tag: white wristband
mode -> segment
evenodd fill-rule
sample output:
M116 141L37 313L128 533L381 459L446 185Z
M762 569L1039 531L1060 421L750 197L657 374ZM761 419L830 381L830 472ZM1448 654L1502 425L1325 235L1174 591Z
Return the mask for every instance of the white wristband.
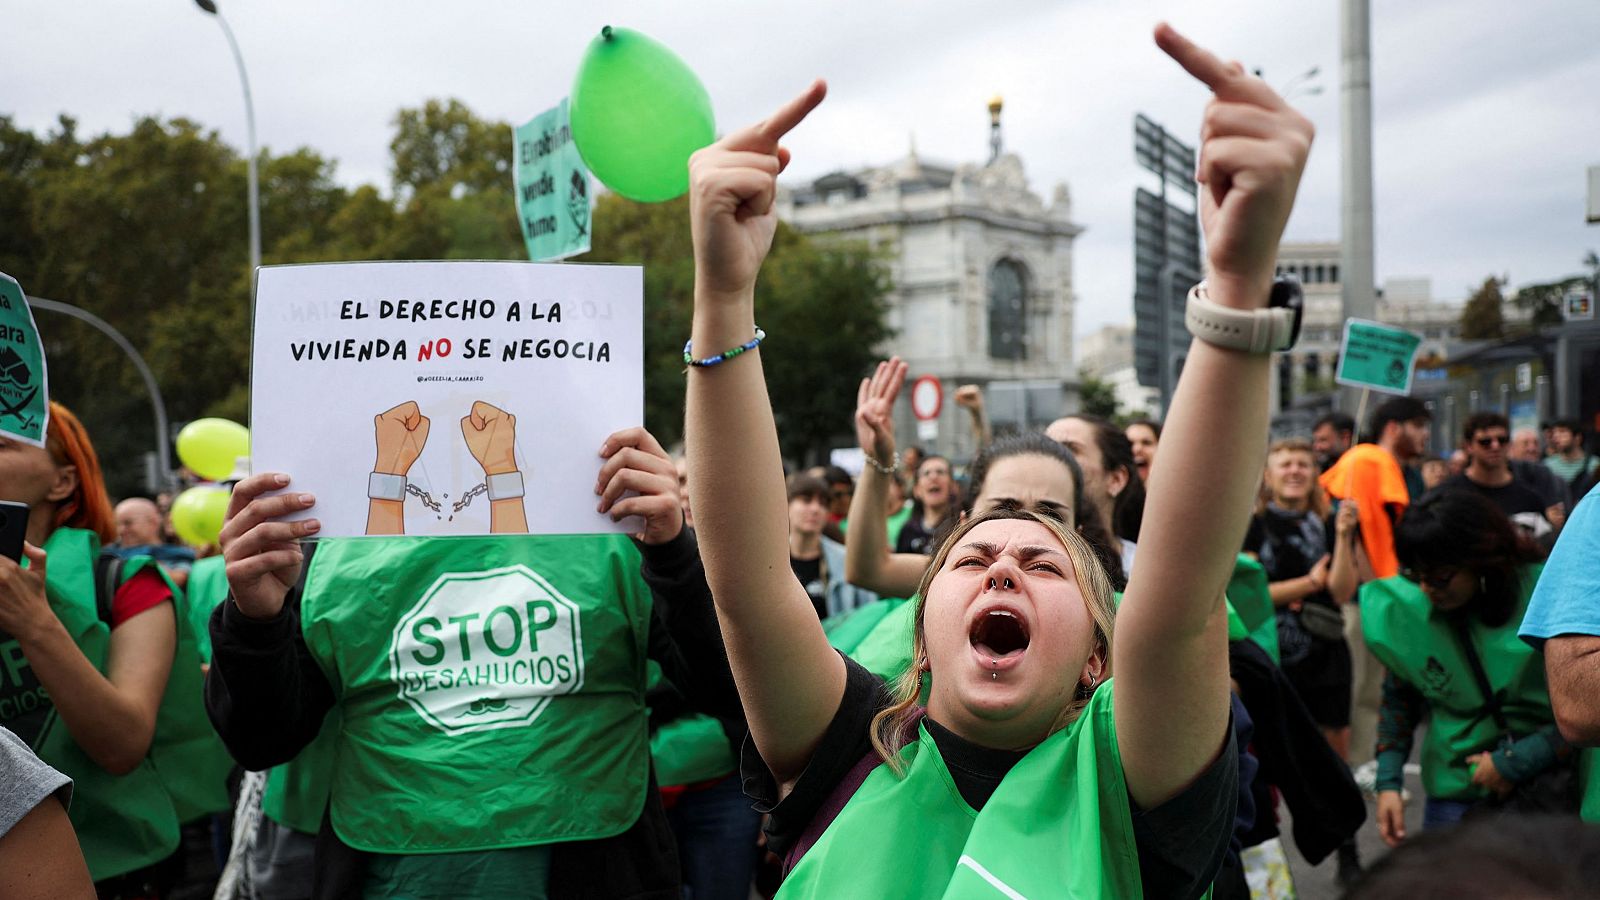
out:
M524 486L522 474L519 470L487 476L486 481L487 491L490 502L495 501L520 498L524 496Z
M368 497L373 500L396 501L403 501L406 493L407 481L406 476L388 473L382 473L374 471L369 474Z

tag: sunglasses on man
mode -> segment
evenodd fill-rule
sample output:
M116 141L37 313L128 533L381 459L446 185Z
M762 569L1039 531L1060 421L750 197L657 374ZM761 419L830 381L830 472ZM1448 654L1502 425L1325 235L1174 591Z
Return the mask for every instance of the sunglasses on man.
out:
M1483 448L1488 448L1494 446L1503 446L1509 444L1509 436L1505 435L1488 435L1490 436L1479 437L1475 439L1476 445Z

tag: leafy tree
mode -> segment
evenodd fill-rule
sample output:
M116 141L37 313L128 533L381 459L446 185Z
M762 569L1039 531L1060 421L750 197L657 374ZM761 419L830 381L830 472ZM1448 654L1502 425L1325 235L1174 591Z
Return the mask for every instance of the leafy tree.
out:
M1499 280L1490 275L1465 304L1460 318L1461 338L1469 340L1499 340L1505 336L1503 309L1504 300Z
M1512 301L1518 308L1531 311L1530 325L1535 329L1562 324L1566 320L1563 307L1565 295L1571 291L1584 288L1592 290L1600 286L1600 259L1593 250L1585 254L1584 265L1590 269L1589 275L1574 275L1548 282L1526 285L1518 289Z
M880 258L863 244L813 239L780 224L757 287L757 318L777 351L762 358L781 441L788 457L806 462L817 458L836 436L848 432L859 380L877 360L877 347L891 335L884 323L889 285L887 270ZM640 204L607 193L596 204L593 248L583 261L641 264L645 274L645 425L668 445L681 439L684 395L681 353L692 315L694 270L686 198L659 204ZM726 349L695 348L698 356Z
M1079 388L1082 412L1101 417L1108 420L1116 420L1120 414L1120 408L1112 385L1082 370L1080 374L1080 384Z

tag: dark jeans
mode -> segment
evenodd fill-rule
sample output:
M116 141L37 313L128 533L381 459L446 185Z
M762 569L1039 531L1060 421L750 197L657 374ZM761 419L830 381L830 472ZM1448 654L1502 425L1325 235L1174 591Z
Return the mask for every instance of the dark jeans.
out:
M733 774L707 789L685 792L667 815L677 841L684 882L684 897L690 900L744 900L748 897L757 858L757 842L761 816L753 810L751 800L744 795L738 775Z

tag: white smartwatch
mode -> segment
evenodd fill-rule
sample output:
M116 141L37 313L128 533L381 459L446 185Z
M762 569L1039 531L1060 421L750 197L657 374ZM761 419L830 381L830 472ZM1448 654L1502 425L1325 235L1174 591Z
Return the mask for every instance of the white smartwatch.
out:
M1285 351L1293 347L1299 336L1304 305L1302 292L1298 281L1291 278L1279 278L1274 281L1267 308L1248 310L1226 307L1208 300L1205 281L1196 285L1189 291L1185 312L1185 325L1193 336L1215 346L1257 354Z
M403 501L406 493L407 481L406 476L373 471L369 475L369 481L368 494L370 500Z
M524 496L524 486L522 474L519 470L505 473L490 475L486 477L487 494L490 501L495 501L520 498Z

